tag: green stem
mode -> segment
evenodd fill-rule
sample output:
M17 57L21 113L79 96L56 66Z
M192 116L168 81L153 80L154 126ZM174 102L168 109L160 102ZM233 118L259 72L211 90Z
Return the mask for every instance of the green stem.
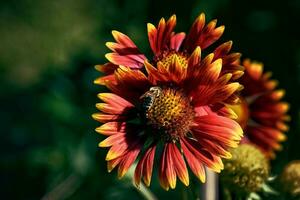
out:
M153 193L142 183L141 183L139 187L136 186L134 182L132 184L143 197L148 200L157 200L157 199Z
M157 200L156 196L151 192L151 190L142 183L141 182L139 186L136 186L135 182L134 184L134 178L133 180L134 174L134 170L136 166L134 164L128 171L126 174L126 177L130 178L132 182L132 186L147 200Z

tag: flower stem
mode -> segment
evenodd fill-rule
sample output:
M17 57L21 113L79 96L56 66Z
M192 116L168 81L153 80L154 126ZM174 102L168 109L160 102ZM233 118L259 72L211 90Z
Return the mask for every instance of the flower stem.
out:
M203 185L202 190L202 198L200 199L207 200L217 200L218 198L218 175L210 170L209 171L206 167L206 176L207 174L206 183Z
M139 187L136 186L134 182L132 182L133 185L137 190L145 199L150 200L157 200L157 199L151 191L152 190L149 190L142 182Z
M128 178L130 178L132 182L132 186L147 200L157 200L156 196L151 192L151 190L142 183L141 182L139 186L138 187L135 183L133 178L134 176L134 169L136 168L136 164L134 164L134 165L130 167L130 168L126 174L125 176Z

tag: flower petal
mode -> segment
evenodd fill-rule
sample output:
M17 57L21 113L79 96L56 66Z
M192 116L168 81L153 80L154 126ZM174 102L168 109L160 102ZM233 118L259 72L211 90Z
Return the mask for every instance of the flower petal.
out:
M213 141L217 144L219 144L223 147L229 148L230 147L237 147L237 146L243 135L243 131L238 123L231 119L214 114L209 114L211 115L205 115L196 117L195 120L195 125L192 129L194 137L201 141L202 138L207 139Z
M121 55L118 53L107 53L105 56L107 59L108 60L113 63L113 64L126 66L132 68L141 68L142 66L142 64L146 58L143 60L139 59L139 57L135 55L131 55L129 54L125 55Z
M117 143L123 142L125 139L125 133L116 133L118 134L114 134L108 137L104 140L101 142L100 142L98 146L101 147L109 147L115 145Z
M115 77L112 73L111 75L108 75L100 77L94 80L94 84L102 85L106 85L106 83L111 82L115 82Z
M146 60L146 57L142 54L140 52L136 46L129 37L122 33L117 31L112 31L112 34L117 43L109 42L105 43L107 44L105 45L115 53L112 53L106 54L106 58L111 62L116 65L123 65L127 66L131 68L141 68L143 65L144 60Z
M176 25L176 16L172 15L166 23L164 18L163 17L160 21L157 28L153 25L149 23L147 24L149 42L152 50L157 57L165 47L170 47L168 43L171 39L172 33ZM172 46L173 47L177 48L182 39L183 35L181 34L174 37L177 37L172 39Z
M235 80L241 77L244 73L244 67L240 65L240 61L239 60L241 56L241 54L239 53L233 53L229 54L230 51L232 46L232 41L227 41L229 42L224 43L215 49L214 54L215 55L214 59L220 59L220 57L223 61L222 74L231 73L232 75L232 79Z
M122 158L123 157L118 157L118 158L111 160L107 161L107 168L108 172L111 172L120 162Z
M154 158L156 147L156 145L152 145L152 146L148 148L146 152L140 160L137 165L136 170L135 168L134 180L136 185L139 186L141 179L143 176L144 183L148 186L150 186L152 173L153 167Z
M189 33L186 38L185 44L184 45L185 49L189 52L191 52L198 46L200 46L202 50L203 49L207 48L209 46L219 39L222 35L224 31L225 26L220 26L216 28L215 29L217 21L218 20L213 20L210 22L204 27L205 23L205 14L201 13L192 26Z
M167 76L166 71L164 74L157 69L152 65L149 62L145 61L145 68L148 74L148 78L153 85L155 85L159 82L164 82L168 80L168 74Z
M114 72L116 79L116 83L112 83L110 82L106 84L107 89L108 88L114 93L130 102L134 104L138 103L140 96L146 92L149 88L151 86L150 82L146 76L139 70L133 70L127 67L121 66Z
M166 70L168 74L170 80L178 84L179 84L185 79L187 70L185 66L183 66L180 64L178 56L175 55L172 60L170 65L169 66ZM159 62L158 64L158 68L161 72L164 67L160 67Z
M96 70L101 72L105 74L105 75L98 78L94 80L94 82L95 84L104 85L109 81L114 82L115 80L115 78L113 74L114 72L118 67L118 66L111 63L107 63L103 65L96 65L95 68Z
M170 143L169 151L170 151L171 158L172 158L176 173L179 178L184 185L188 186L189 184L189 177L186 165L184 160L180 152L175 144L176 143Z
M170 49L173 50L178 51L182 43L185 38L185 34L183 31L182 33L178 33L172 36L171 35L170 44Z
M258 145L263 151L267 152L269 153L274 151L272 150L281 150L282 147L281 146L278 142L286 140L286 137L282 132L272 128L268 127L259 127L249 126L245 131L248 137L251 142Z
M127 119L128 117L124 115L113 115L101 113L96 113L92 115L93 119L102 123L104 123L112 121L123 121Z
M142 147L139 145L137 145L137 146L128 152L123 158L120 162L119 164L118 171L118 178L122 178L126 173L132 164L133 164L141 150Z
M115 145L111 146L106 156L105 160L108 161L115 159L121 156L127 152L129 146L128 145L126 141L123 140L119 142L114 144ZM99 146L101 144L100 142Z
M102 101L117 107L134 107L134 105L128 101L117 95L112 93L100 93L96 96L98 96L98 98L102 100Z
M173 189L176 187L176 173L174 163L172 157L172 155L170 151L170 144L168 144L170 143L166 144L166 148L165 151L167 152L166 155L165 160L166 158L166 166L165 175L168 181L170 187Z
M205 14L203 13L201 13L196 19L193 24L187 36L184 44L184 48L188 50L190 52L194 51L194 50L198 45L195 44L195 41L197 41L199 33L202 31L205 25Z
M114 122L108 122L104 124L97 128L96 127L96 132L97 132L104 135L112 135L120 133L124 133L126 130L126 122L118 122L112 121Z
M192 71L188 73L190 76L193 76L193 73L191 72L195 71L196 65L198 65L200 63L201 59L201 48L198 46L197 46L191 55L188 60L188 71Z
M205 172L204 167L200 160L197 157L197 155L193 154L188 148L182 140L181 143L180 143L183 150L184 155L189 166L192 171L199 179L203 184L205 181Z
M162 154L160 162L159 171L159 180L160 184L164 189L168 191L170 186L169 185L168 180L165 174L166 174L167 163L168 161L166 159L166 155L167 153L166 148L166 144L165 144Z
M196 159L197 159L199 163L203 164L214 171L219 173L223 168L224 167L222 162L220 158L212 153L204 147L196 140L188 138L183 138L185 139L182 139L182 146L185 156L188 151L192 154L193 154ZM184 145L186 149L184 151ZM186 158L188 162L188 158L186 156Z
M218 104L219 103L211 105L211 110L221 116L227 117L233 119L237 119L238 117L238 116L232 109L225 105L220 103Z

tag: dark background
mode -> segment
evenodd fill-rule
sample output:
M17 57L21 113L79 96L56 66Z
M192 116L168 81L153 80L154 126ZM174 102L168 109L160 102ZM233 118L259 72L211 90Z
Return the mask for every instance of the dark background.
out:
M177 31L187 31L195 18L201 12L205 12L207 20L218 18L218 25L225 24L226 28L221 41L234 40L233 50L242 52L244 58L248 57L264 62L265 69L273 72L273 77L280 82L279 87L286 89L285 100L291 103L290 114L292 118L288 134L288 141L284 143L284 149L273 163L272 173L276 175L289 160L300 159L300 125L299 121L300 107L300 28L300 0L279 1L269 0L242 1L238 0L204 0L196 1L168 0L164 1L158 0L120 0L116 1L94 0L55 0L51 1L33 0L9 0L0 2L0 85L1 113L0 117L1 143L0 177L1 199L42 199L46 194L54 199L126 199L140 199L141 197L126 179L121 181L116 178L116 173L108 174L106 170L105 156L106 150L97 148L97 144L103 137L98 135L94 130L99 124L91 120L91 114L95 112L96 95L103 88L93 85L93 80L99 75L94 69L94 65L106 62L104 55L109 51L104 45L106 41L112 41L111 30L115 29L127 34L135 41L143 52L149 52L146 28L146 22L157 23L161 16L166 18L175 12L178 20ZM157 183L157 178L154 174L151 190L160 198L168 197L175 199L181 198L182 185L178 183L177 190L168 193L164 192Z

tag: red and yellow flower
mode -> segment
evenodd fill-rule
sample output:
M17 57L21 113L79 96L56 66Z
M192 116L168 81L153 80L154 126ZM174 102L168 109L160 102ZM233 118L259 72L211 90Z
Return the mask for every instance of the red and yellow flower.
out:
M110 62L95 68L107 75L94 80L96 84L104 85L112 92L106 93L101 93L97 96L103 101L95 106L101 111L93 115L94 119L104 124L95 130L108 137L99 144L100 147L110 147L106 157L109 172L118 165L118 176L122 177L133 163L138 160L135 171L134 180L137 185L143 180L146 185L150 185L153 168L155 161L155 153L160 156L158 171L160 183L164 189L175 188L177 176L185 185L189 185L189 177L186 162L194 174L203 182L205 182L205 166L217 172L223 169L223 164L221 158L227 158L231 156L228 149L237 146L243 134L241 127L232 118L236 114L225 105L237 103L239 99L236 93L242 89L241 85L234 81L243 74L243 70L238 61L241 54L235 53L230 53L232 42L225 43L216 48L213 52L201 59L201 52L221 37L225 26L216 27L216 19L205 25L205 17L202 13L196 20L187 36L183 33L174 33L176 22L175 14L167 22L162 18L157 27L148 23L148 35L151 48L154 53L153 59L149 60L141 53L129 37L117 31L112 31L116 42L110 42L106 44L113 52L105 56Z
M245 68L245 75L239 80L245 87L241 94L241 103L230 107L232 108L238 116L237 120L243 128L246 136L242 139L246 142L250 142L258 146L269 158L274 158L275 154L275 150L279 150L283 147L279 143L287 139L284 132L288 130L286 123L289 119L287 112L289 107L288 103L280 101L286 92L281 89L276 89L278 82L275 80L270 79L271 72L263 73L263 64L258 62L254 62L248 59L243 60L243 65Z

